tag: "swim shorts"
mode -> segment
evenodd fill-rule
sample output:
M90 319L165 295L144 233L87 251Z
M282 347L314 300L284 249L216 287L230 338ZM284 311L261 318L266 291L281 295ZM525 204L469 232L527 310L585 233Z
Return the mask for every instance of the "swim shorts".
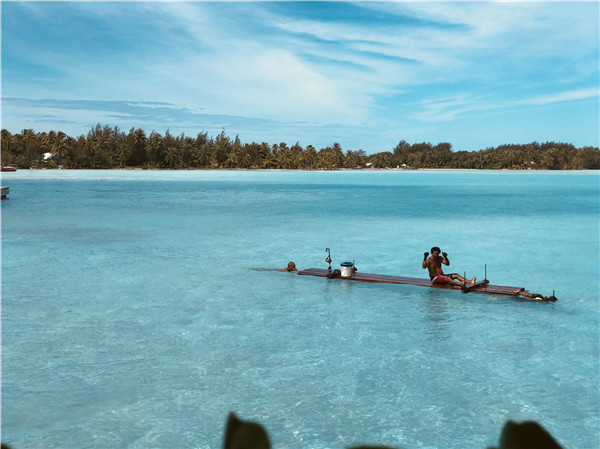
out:
M438 275L432 279L432 283L435 284L445 284L448 282L447 279L445 275Z

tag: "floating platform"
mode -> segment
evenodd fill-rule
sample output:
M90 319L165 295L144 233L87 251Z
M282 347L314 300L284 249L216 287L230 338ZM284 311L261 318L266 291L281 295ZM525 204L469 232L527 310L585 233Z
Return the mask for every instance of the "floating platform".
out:
M555 301L554 296L550 297L544 297L538 296L536 297L526 296L531 294L526 291L524 287L518 287L490 285L487 280L465 288L450 284L433 284L429 279L362 273L356 272L350 277L333 276L333 279L340 279L354 281L376 283L396 284L420 286L424 287L460 290L466 293L471 292L505 296L520 297L518 299L538 301ZM327 269L310 268L298 272L298 275L332 278Z

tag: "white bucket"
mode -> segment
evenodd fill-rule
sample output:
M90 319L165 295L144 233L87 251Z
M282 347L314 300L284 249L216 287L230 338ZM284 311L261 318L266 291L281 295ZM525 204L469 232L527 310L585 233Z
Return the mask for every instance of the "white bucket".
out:
M350 278L353 276L354 270L354 263L352 262L344 262L342 263L341 264L341 277L346 278Z

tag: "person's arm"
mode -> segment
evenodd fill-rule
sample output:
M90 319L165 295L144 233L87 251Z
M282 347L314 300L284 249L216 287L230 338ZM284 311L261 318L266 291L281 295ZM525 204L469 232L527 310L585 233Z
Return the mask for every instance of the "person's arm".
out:
M447 256L447 254L448 253L444 252L442 253L443 257L442 263L448 266L450 265L450 262Z
M429 253L430 252L425 252L424 255L424 259L422 264L422 268L425 269L427 268L427 260Z

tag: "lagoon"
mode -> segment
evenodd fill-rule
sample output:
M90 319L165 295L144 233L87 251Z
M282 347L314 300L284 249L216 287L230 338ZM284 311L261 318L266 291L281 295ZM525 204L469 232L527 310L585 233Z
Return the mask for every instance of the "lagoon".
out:
M11 186L10 199L2 201L2 441L14 448L221 448L227 412L264 424L275 448L331 449L366 443L409 449L453 447L484 448L495 444L505 420L536 420L566 448L595 449L600 444L599 283L599 172L426 171L371 170L326 172L260 171L21 170L2 174L2 184ZM522 286L545 295L556 291L557 303L533 303L497 297L410 286L353 283L275 272L292 259L299 268L327 268L325 247L331 248L334 264L353 259L361 272L423 277L422 254L436 244L449 253L453 270L482 278L487 264L487 276L493 284Z

